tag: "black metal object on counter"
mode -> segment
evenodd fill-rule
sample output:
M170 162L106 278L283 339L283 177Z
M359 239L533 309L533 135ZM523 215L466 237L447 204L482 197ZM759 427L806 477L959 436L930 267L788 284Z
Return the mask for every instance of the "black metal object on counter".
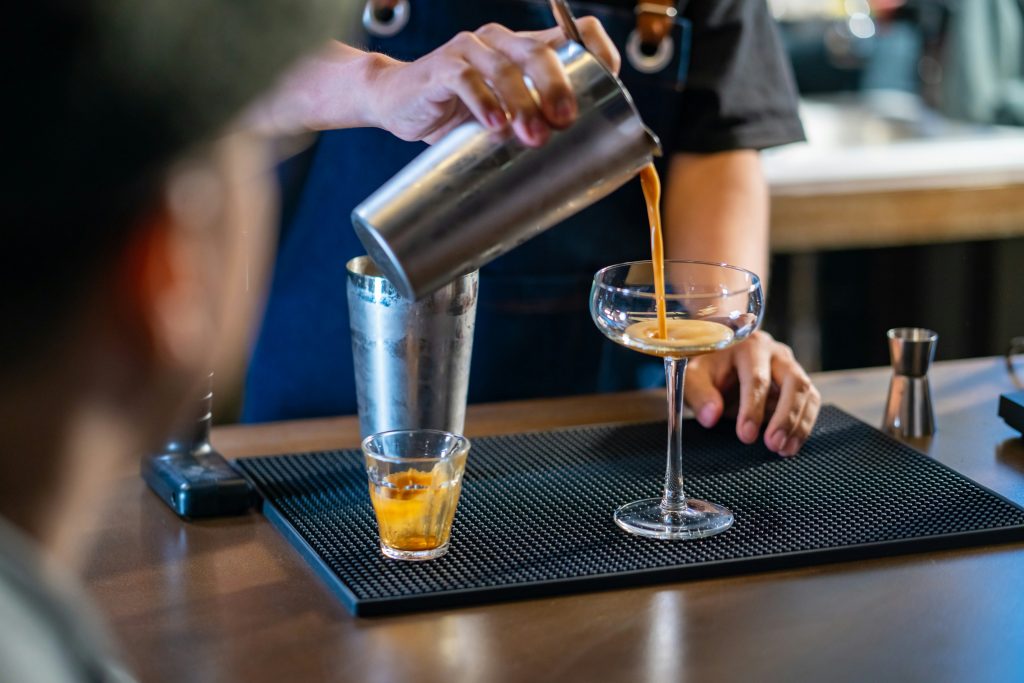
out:
M1002 394L1000 397L998 415L1010 426L1014 429L1024 434L1024 391Z
M203 396L198 405L198 417L181 428L168 440L162 452L144 456L141 463L141 475L154 492L180 516L186 518L214 517L242 514L252 507L255 497L250 485L210 443L210 429L212 421L212 373L205 386Z

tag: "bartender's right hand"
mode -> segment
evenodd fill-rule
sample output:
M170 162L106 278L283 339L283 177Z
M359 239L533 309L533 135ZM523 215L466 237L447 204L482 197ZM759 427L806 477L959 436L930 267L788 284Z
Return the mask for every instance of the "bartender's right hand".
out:
M563 128L572 123L577 114L577 105L565 71L557 58L554 48L566 40L559 28L533 32L514 32L498 24L488 24L473 32L461 32L443 46L416 61L406 63L380 56L372 78L369 104L375 124L406 140L436 141L453 128L473 117L492 130L501 131L510 127L523 143L536 147L546 142L553 128ZM620 64L619 53L599 22L594 17L582 17L578 23L588 49L617 74ZM528 77L539 95L540 105L532 97L526 81Z

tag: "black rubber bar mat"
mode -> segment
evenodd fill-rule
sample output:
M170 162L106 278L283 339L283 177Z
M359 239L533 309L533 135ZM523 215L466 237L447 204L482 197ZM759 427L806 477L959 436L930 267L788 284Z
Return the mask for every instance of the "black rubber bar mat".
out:
M734 527L718 536L692 541L665 541L634 537L616 527L611 514L621 503L658 495L664 472L665 423L600 426L475 439L473 443L448 555L428 563L386 560L380 553L362 458L357 450L239 459L235 464L263 494L263 511L355 615L375 615L612 588L1024 539L1024 509L833 407L825 407L811 439L798 457L783 460L760 446L744 446L735 438L732 424L709 432L690 421L684 428L684 469L688 494L727 505L735 514Z

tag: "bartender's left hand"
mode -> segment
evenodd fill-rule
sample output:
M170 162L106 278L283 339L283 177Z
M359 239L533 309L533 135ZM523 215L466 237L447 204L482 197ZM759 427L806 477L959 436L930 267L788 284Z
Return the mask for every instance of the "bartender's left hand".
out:
M702 426L712 427L726 414L736 414L736 434L743 443L754 444L764 426L764 443L769 450L784 456L796 455L810 435L821 407L821 397L789 347L773 339L770 334L758 330L746 341L722 351L694 358L688 363L684 396Z

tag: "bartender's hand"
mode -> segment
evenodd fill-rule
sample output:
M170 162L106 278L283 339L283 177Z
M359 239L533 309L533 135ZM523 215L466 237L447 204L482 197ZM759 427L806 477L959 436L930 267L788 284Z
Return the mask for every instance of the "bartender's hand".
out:
M822 405L820 394L794 357L790 347L776 341L768 333L757 331L746 341L722 351L694 358L688 363L684 396L700 423L706 427L714 426L725 413L735 414L737 435L743 443L751 444L756 441L763 425L767 423L764 435L765 446L783 456L794 456L808 439Z
M566 74L553 49L566 40L558 27L538 32L514 32L497 24L489 24L475 31L460 33L440 48L409 64L334 41L287 73L278 85L250 107L241 124L263 134L274 136L310 131L362 127L380 127L405 140L433 142L472 116L496 132L510 128L526 145L539 146L547 140L552 128L565 128L577 117L577 105ZM619 53L597 19L585 16L577 21L588 49L616 74L621 64ZM539 106L526 85L531 80L540 100Z
M552 128L565 128L577 116L577 105L566 74L556 56L554 47L566 41L559 28L535 32L514 32L498 24L489 24L473 32L462 32L433 52L409 64L384 57L371 81L372 95L372 118L377 125L406 140L435 141L471 116L497 132L510 127L525 144L538 147L548 139ZM617 73L620 65L619 53L599 22L594 17L582 17L578 22L588 48L611 69ZM526 78L533 82L540 98L540 107L533 98L526 83Z

